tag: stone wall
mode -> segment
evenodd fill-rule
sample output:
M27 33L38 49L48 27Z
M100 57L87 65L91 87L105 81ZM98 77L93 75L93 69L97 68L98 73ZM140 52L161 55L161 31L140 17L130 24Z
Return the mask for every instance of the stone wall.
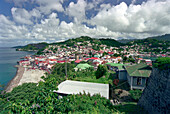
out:
M148 81L146 88L145 88L141 97L139 100L138 105L142 106L142 107L150 113L155 114L170 114L170 69L166 70L160 70L156 68L154 68Z

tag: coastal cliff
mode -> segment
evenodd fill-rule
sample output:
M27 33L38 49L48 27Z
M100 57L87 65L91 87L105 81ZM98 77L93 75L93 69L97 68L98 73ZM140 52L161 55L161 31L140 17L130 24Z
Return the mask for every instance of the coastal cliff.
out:
M139 100L138 105L142 106L142 107L150 113L155 114L166 114L170 113L170 81L170 69L162 70L158 68L153 68L152 74L151 75L148 81L148 84L144 90L144 91L140 99Z

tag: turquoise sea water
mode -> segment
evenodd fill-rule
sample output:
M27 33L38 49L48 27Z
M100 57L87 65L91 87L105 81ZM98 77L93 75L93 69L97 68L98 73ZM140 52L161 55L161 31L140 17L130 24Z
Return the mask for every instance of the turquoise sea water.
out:
M21 59L20 58L30 54L34 54L34 52L17 51L13 48L3 47L0 47L0 84L5 84L6 86L8 82L15 76L17 70L18 69L13 66L17 65L17 61Z

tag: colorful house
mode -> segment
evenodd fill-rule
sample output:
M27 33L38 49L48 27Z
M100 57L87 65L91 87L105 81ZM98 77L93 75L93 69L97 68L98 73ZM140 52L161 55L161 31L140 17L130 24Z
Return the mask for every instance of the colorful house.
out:
M127 80L127 72L125 68L123 67L128 65L124 64L112 63L106 63L106 64L110 70L111 70L115 71L120 81L121 80Z
M85 69L93 67L93 66L90 65L86 63L84 64L79 64L74 68L76 72L79 68L79 70L85 70Z
M146 64L143 63L139 64L130 66L126 66L125 68L127 71L127 76L128 82L130 86L131 89L139 89L143 90L145 88L147 81L150 76L152 68Z

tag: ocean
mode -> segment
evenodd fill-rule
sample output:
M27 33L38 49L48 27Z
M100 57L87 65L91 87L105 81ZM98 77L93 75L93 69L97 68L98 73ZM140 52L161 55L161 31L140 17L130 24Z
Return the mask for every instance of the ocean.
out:
M15 48L1 47L0 48L0 84L2 84L7 85L10 80L16 75L17 68L13 67L16 65L17 65L17 61L19 61L21 57L23 57L27 55L34 54L35 52L18 51L17 52Z

